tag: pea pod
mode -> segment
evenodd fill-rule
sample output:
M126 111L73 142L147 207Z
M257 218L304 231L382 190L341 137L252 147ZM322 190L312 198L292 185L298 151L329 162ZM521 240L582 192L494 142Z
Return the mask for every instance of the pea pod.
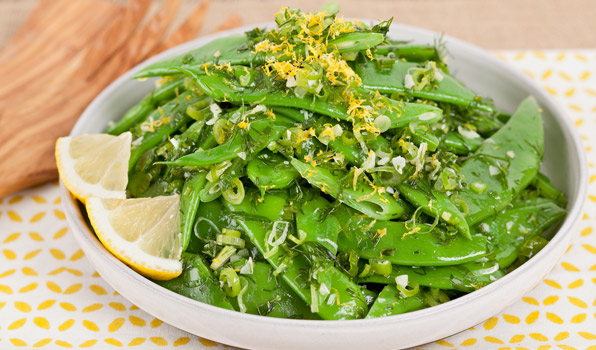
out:
M272 189L283 189L289 186L295 180L301 176L284 157L274 154L265 153L262 157L255 158L248 162L246 169L248 177L261 190L262 196L265 191Z
M384 258L394 264L416 266L442 266L460 264L478 259L487 254L487 239L483 235L475 234L469 239L459 236L444 238L439 235L440 231L430 225L401 222L374 220L369 219L344 208L334 211L343 227L338 238L338 252L353 251L363 258L370 259Z
M181 221L182 243L182 250L185 251L189 245L192 232L194 225L197 210L200 203L200 198L199 193L204 186L206 181L206 172L199 172L191 177L190 179L185 182L181 195L180 201Z
M387 276L378 275L378 274L359 279L359 283L370 283L395 284L397 276L407 275L409 280L417 283L421 286L452 290L456 290L464 292L471 292L491 283L505 275L498 265L495 261L488 260L484 262L475 261L453 266L404 266L394 265L391 274Z
M328 201L319 196L315 196L313 199L300 203L298 211L296 214L296 224L299 235L304 234L303 242L315 242L322 245L335 255L337 254L337 242L338 234L341 228L337 218L328 214L332 207Z
M373 218L383 220L388 220L398 218L404 213L405 209L400 202L396 201L393 197L386 193L380 193L368 184L359 181L355 189L351 187L343 188L340 184L340 178L332 174L329 170L322 167L316 167L300 161L296 159L292 159L291 163L308 182L315 187L320 188L322 192L326 193L343 202L347 205Z
M366 302L359 287L332 265L318 269L311 275L314 279L310 284L305 280L304 271L309 270L309 264L303 255L287 256L283 250L279 249L274 255L267 255L267 260L274 269L284 271L280 274L284 280L297 294L304 301L324 319L329 320L362 318L367 311ZM268 234L271 230L271 223L267 221L254 221L238 218L237 221L260 252L265 255L268 251L265 246ZM321 285L326 286L321 289Z
M472 230L473 233L481 232L489 238L489 249L495 254L495 258L501 268L505 268L511 265L516 259L524 242L532 238L543 231L547 228L563 219L566 213L565 210L557 206L555 202L549 199L540 198L524 201L515 201L512 206L507 208L499 214L484 220L474 228Z
M426 179L420 179L413 184L402 182L397 186L401 194L410 202L427 214L456 227L458 232L467 238L471 240L470 229L464 216L456 206L445 193L437 191L431 187Z
M181 275L173 279L165 281L154 281L158 284L174 292L201 302L231 310L234 309L221 288L218 281L213 277L210 270L205 264L201 256L187 253L182 254L183 271Z
M245 213L251 215L257 215L265 217L273 222L281 219L282 215L287 204L288 204L286 199L279 195L265 194L259 202L256 191L248 193L240 204L235 205L225 201L223 204L228 211L238 213Z
M422 309L428 306L422 292L420 292L413 296L407 297L402 297L399 290L393 285L386 285L383 289L370 309L366 317L368 319L401 314Z
M166 76L180 73L174 68L197 67L206 62L210 62L216 59L221 63L244 64L248 64L254 59L254 55L251 55L250 50L246 46L248 42L246 35L233 35L227 37L216 39L201 47L190 51L173 58L158 62L142 69L132 77L136 79L157 76Z
M236 270L239 270L242 283L242 290L237 297L231 298L230 302L234 305L235 309L241 310L240 305L242 305L246 313L272 317L299 319L321 319L317 315L312 313L308 307L283 281L279 281L277 277L273 275L273 269L267 262L252 262L252 267L244 267L249 265L246 259L241 259L236 261L232 264ZM248 270L243 272L242 268Z
M192 120L186 113L186 107L200 101L208 106L210 99L190 91L186 91L177 97L149 115L146 122L140 125L141 132L132 144L129 165L129 171L131 170L144 152L156 146L166 140L168 136L178 129Z
M127 111L122 118L116 123L108 127L106 133L113 135L118 135L128 130L135 124L144 119L162 103L173 98L178 94L184 92L184 80L180 77L171 80L158 87L137 104Z
M348 120L350 116L346 107L342 104L332 104L325 100L315 97L301 98L289 93L280 91L273 88L245 87L236 84L223 74L213 73L206 75L197 70L188 68L181 71L190 76L195 80L202 91L216 100L240 104L244 103L265 105L275 107L289 107L311 111L342 120ZM403 128L411 122L417 122L429 124L436 122L442 118L442 111L438 108L424 104L410 103L387 99L388 105L385 116L390 119L390 128Z
M563 208L567 206L567 201L564 194L558 190L544 174L538 173L532 182L533 187L535 187L539 192L541 196L551 199L556 202L559 206Z
M447 150L459 155L467 155L477 150L484 140L480 137L473 138L469 138L465 137L459 133L450 132L445 135L443 139L443 143Z
M533 97L524 100L519 106L514 114L501 129L489 138L485 140L473 156L465 161L461 168L461 173L464 177L464 188L459 194L466 207L465 213L468 224L473 225L486 218L495 215L509 203L522 190L533 180L538 171L544 148L544 139L540 109Z
M273 141L279 138L289 125L286 120L280 117L273 121L266 119L261 119L250 123L250 128L248 132L248 136L243 136L239 131L229 140L219 146L205 150L200 150L194 153L179 158L173 161L155 163L158 164L164 164L182 166L203 166L221 162L238 157L243 151L245 157L253 153L258 153ZM247 145L247 140L252 143Z
M409 62L415 62L422 63L428 61L433 61L440 62L441 60L439 53L436 47L431 45L414 45L388 40L388 44L383 44L376 47L375 54L381 55L385 55L392 53L396 56Z
M477 95L465 87L455 79L444 73L440 73L442 77L441 80L436 82L436 87L419 90L407 88L404 83L407 75L414 69L420 66L416 63L408 62L397 60L390 69L383 69L378 67L377 63L371 61L357 65L357 72L362 79L362 86L372 91L377 90L381 92L389 94L394 93L407 93L419 98L435 101L445 102L468 107L477 108L484 111L495 112L494 106L480 102L481 100Z

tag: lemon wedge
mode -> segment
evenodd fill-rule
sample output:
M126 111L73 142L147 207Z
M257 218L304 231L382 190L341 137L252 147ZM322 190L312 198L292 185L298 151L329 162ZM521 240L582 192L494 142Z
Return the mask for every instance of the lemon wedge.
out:
M179 195L149 198L115 199L104 199L93 197L87 199L86 207L90 221L98 237L103 244L112 254L138 272L148 277L159 280L168 280L180 275L182 271L182 265L180 259L182 252L182 245L179 227Z
M58 138L56 145L55 153L58 171L63 182L70 192L84 203L90 197L126 199L126 187L128 180L128 165L130 157L132 136L129 131L117 136L102 134L93 134Z

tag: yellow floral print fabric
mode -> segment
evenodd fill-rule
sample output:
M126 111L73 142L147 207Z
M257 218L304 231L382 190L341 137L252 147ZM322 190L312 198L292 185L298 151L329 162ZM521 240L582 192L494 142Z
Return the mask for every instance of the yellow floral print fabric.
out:
M174 328L142 311L115 292L93 269L74 240L67 226L56 182L23 191L0 200L0 349L37 348L78 348L105 349L125 347L148 349L170 348L223 349L227 347ZM550 51L495 52L497 56L519 68L547 90L567 111L582 138L589 159L590 181L589 195L574 242L552 272L534 289L505 311L462 333L415 349L433 350L442 349L565 349L596 349L596 200L596 156L592 150L596 129L596 50L558 52Z

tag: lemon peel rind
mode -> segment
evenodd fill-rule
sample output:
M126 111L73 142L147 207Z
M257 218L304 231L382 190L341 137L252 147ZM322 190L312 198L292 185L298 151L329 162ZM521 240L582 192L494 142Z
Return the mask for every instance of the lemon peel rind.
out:
M164 280L173 278L181 274L182 270L182 264L180 260L162 258L148 254L138 248L134 242L129 242L120 237L109 224L109 211L104 206L101 198L91 197L87 199L86 206L89 219L92 226L98 238L107 250L111 252L114 256L129 266L134 270L147 277L160 280ZM130 253L134 253L132 257Z

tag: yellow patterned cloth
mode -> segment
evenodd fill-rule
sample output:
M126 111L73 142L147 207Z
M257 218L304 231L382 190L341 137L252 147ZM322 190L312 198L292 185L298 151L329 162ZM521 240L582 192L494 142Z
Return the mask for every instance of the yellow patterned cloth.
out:
M25 348L91 348L100 349L135 346L145 349L170 348L217 349L226 347L187 333L165 324L139 309L119 295L95 272L74 240L66 224L57 185L53 183L26 190L0 200L0 349ZM440 349L596 349L596 234L593 229L596 216L596 190L594 165L596 158L591 148L596 132L596 50L558 52L496 52L497 56L515 65L543 86L569 112L584 142L589 161L590 177L590 193L574 243L549 275L520 301L485 322L454 336L415 349L433 350Z

